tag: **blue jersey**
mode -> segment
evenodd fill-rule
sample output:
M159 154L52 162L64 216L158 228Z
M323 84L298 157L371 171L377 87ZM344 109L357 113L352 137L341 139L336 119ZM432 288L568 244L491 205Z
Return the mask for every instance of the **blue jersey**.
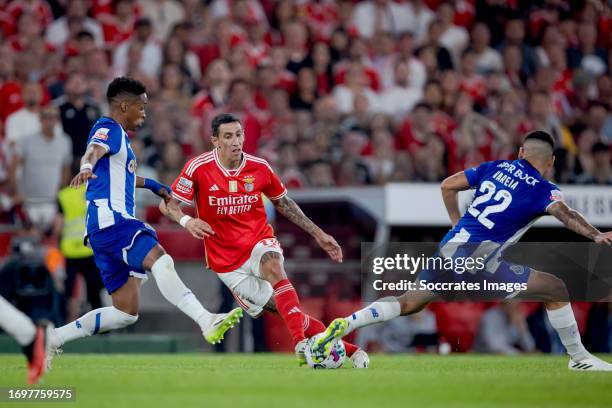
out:
M96 164L92 172L98 177L89 179L86 192L86 197L88 205L87 216L87 236L99 230L115 225L123 219L133 219L135 212L135 202L136 158L131 148L127 134L119 123L108 117L102 117L93 125L88 138L88 145L93 144L101 146L108 152Z
M540 216L545 215L547 208L556 201L563 199L562 194L558 187L544 178L527 160L503 160L484 163L476 167L468 169L464 172L471 187L476 189L474 199L466 212L455 227L447 233L441 244L449 242L481 242L490 241L508 245L517 241Z

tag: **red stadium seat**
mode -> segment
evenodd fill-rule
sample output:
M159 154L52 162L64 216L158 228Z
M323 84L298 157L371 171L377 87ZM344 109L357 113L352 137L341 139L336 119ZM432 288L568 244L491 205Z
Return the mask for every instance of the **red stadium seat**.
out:
M480 321L485 305L484 303L462 302L450 302L448 303L436 302L431 304L430 308L436 315L437 326L440 337L446 339L451 346L453 351L458 352L466 352L471 349Z

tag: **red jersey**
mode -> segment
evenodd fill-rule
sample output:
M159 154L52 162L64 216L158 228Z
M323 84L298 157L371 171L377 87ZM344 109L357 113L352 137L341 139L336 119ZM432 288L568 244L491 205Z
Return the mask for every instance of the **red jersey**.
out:
M234 271L247 261L254 246L263 239L274 238L273 228L268 224L262 197L262 193L272 200L278 200L287 194L286 188L267 162L263 159L244 153L240 166L234 170L226 170L220 163L216 149L194 158L187 162L180 175L172 185L173 196L180 201L191 205L195 203L198 217L208 223L216 233L204 241L207 264L214 272L221 273Z

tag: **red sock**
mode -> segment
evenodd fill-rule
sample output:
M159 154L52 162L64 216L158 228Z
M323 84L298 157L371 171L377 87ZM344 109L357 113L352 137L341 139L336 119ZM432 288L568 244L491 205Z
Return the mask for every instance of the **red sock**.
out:
M326 327L322 322L315 318L311 316L304 314L304 333L307 338L311 337L326 330ZM353 353L359 349L359 347L353 344L343 340L348 357L352 356Z
M304 315L300 308L298 295L290 281L288 279L284 279L273 286L274 290L274 297L277 310L284 320L287 328L289 331L293 339L294 346L300 341L305 339L304 330Z

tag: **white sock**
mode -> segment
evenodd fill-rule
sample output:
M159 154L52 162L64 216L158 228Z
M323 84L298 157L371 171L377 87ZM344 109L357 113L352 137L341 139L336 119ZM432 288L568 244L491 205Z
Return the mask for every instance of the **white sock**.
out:
M34 341L36 330L35 326L29 317L19 310L6 300L0 296L0 327L13 337L21 347L28 345Z
M96 334L125 327L134 323L138 320L138 315L134 316L124 312L112 306L92 310L74 321L61 327L55 329L54 332L57 336L58 346L73 340L90 336Z
M205 309L192 292L185 285L179 277L174 267L174 261L167 253L158 259L152 266L151 271L163 296L171 303L176 306L198 324L202 330L207 329L212 321L213 315Z
M549 320L552 326L558 333L562 343L573 361L579 362L591 356L590 355L583 345L581 341L580 335L574 315L570 303L556 310L547 310Z
M401 311L401 307L395 296L381 299L345 318L350 323L346 334L347 334L359 328L373 324L388 321L400 315Z

